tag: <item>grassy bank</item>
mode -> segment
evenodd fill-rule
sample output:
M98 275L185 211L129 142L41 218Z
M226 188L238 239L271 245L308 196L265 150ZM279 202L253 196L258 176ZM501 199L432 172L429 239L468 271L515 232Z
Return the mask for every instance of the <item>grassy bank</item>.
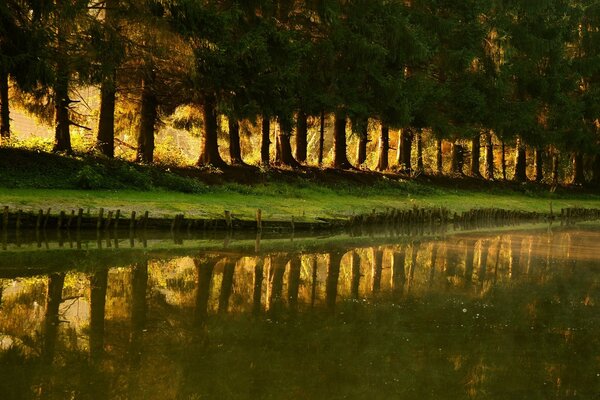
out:
M111 161L87 157L74 158L5 149L0 149L0 205L25 210L51 209L56 212L80 208L89 209L92 213L99 208L119 209L123 212L149 210L152 216L172 216L180 212L190 217L221 216L224 210L229 210L239 217L252 218L257 208L261 208L265 219L288 219L293 214L295 218L310 220L322 217L342 217L388 207L409 208L415 206L434 207L443 206L454 212L491 207L530 211L548 212L552 203L555 211L565 207L600 208L600 195L563 188L551 193L548 187L458 178L424 178L409 180L397 175L384 175L367 172L343 172L313 168L299 171L263 170L256 168L241 168L224 171L209 171L197 169L175 169L141 166L120 161Z

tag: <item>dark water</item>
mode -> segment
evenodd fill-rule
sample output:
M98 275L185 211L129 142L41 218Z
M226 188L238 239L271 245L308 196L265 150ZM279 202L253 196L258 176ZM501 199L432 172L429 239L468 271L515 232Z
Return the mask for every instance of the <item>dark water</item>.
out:
M567 398L600 399L600 229L561 227L447 235L439 237L328 238L238 239L185 241L175 246L166 239L116 239L47 241L40 238L7 243L0 254L0 399L562 399Z

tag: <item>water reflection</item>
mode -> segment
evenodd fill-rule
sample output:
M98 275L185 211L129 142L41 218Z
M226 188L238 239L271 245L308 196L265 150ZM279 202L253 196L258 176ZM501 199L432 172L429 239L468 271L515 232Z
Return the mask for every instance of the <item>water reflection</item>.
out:
M597 309L600 278L599 230L566 228L552 231L471 233L443 238L416 238L368 246L327 244L315 251L281 247L270 251L263 242L260 254L255 246L236 248L230 243L225 251L154 252L124 253L117 264L107 253L61 253L60 265L84 265L43 275L15 274L20 262L30 266L36 259L18 252L0 283L0 377L0 393L10 393L21 398L157 398L357 398L373 397L431 398L573 398L599 395L600 319ZM118 241L97 243L107 252L118 250Z

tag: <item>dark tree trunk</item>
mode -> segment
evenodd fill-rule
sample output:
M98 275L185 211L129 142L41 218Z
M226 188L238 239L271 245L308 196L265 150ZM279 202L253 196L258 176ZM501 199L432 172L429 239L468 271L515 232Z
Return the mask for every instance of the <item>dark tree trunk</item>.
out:
M515 168L514 180L518 182L524 182L527 180L526 169L526 149L522 142L521 138L517 137L516 144L516 150L515 148L516 153Z
M471 155L470 174L472 177L481 178L480 167L481 140L481 136L478 132L472 139L471 144Z
M108 280L108 269L103 269L93 274L90 278L90 303L89 344L90 358L94 361L98 361L102 358L104 350L104 332L105 310L106 297Z
M300 111L297 116L296 137L296 160L300 163L306 163L307 159L308 135L308 118L306 114Z
M485 169L486 178L489 180L494 180L494 156L493 149L492 134L490 130L486 135L485 159L486 160Z
M555 148L552 153L552 171L551 175L552 183L553 185L557 185L559 182L559 154L558 152Z
M239 122L233 117L228 117L229 135L229 150L231 163L234 165L244 165L241 154L240 133L240 129Z
M292 312L296 311L298 307L298 296L301 277L301 260L299 256L294 256L290 261L289 265L288 284L288 294L287 294L289 306Z
M0 139L6 139L10 138L10 120L9 97L9 89L8 72L4 71L3 67L0 66Z
M208 303L210 296L210 290L213 272L215 264L214 259L211 258L207 259L194 259L197 276L197 281L195 299L194 321L197 326L201 326L205 323L208 312Z
M263 116L262 121L262 128L261 151L261 164L267 167L270 163L270 143L271 145L270 137L270 133L271 127L270 122L270 118L266 116Z
M379 249L373 249L373 273L372 292L374 293L378 292L381 288L381 282L383 267L383 250Z
M324 143L325 121L325 112L321 110L320 120L319 143L318 162L318 166L322 166L323 162L324 150Z
M505 142L506 141L502 140L501 145L501 162L502 174L503 180L507 180L507 176L506 159L506 147Z
M452 173L463 175L464 174L463 170L464 160L464 147L456 142L452 143L451 160L451 169Z
M219 167L226 166L220 155L218 147L218 127L217 116L215 108L216 99L212 96L209 96L204 98L203 111L204 126L203 135L201 142L200 155L197 163L199 166L208 165Z
M541 182L543 179L543 150L539 148L536 148L535 151L534 155L535 171L535 176L534 178L535 182Z
M443 174L443 158L442 143L442 139L437 138L439 139L436 139L436 169L438 174Z
M114 158L114 138L115 118L116 84L115 73L114 70L112 75L104 78L101 88L101 99L99 120L97 142L97 147L102 154L110 158Z
M218 310L219 313L227 313L229 307L229 303L231 295L233 289L236 261L231 259L226 259L223 269L223 273L221 283L221 287L219 295Z
M381 134L379 146L379 156L377 170L382 171L387 170L389 165L388 159L389 155L389 129L386 125L382 125L381 130Z
M584 169L583 154L579 152L575 152L572 157L573 176L572 180L572 184L581 185L585 183Z
M142 92L140 118L140 124L138 136L137 153L136 159L138 162L149 163L153 163L154 139L155 127L158 115L158 101L153 88L155 77L155 73L151 67L147 67L147 74L142 83Z
M593 182L595 186L600 186L600 154L597 154L594 159L593 170Z
M368 136L368 121L358 127L359 131L359 141L357 151L357 165L361 165L366 162L367 156L367 146L369 141Z
M65 273L54 273L49 275L48 282L46 305L44 324L44 337L42 353L42 359L44 363L51 364L53 360L56 346L56 342L59 325L59 308L62 301L62 293L64 285Z
M352 272L351 289L351 295L352 299L358 299L359 297L360 279L361 275L360 268L360 256L353 250L351 257Z
M292 126L286 118L280 118L280 128L277 137L277 141L276 162L281 165L284 165L294 167L300 167L299 163L294 159L292 152L291 144Z
M423 154L422 131L419 129L416 134L416 141L417 163L417 170L419 171L423 171L424 169Z
M55 138L53 152L63 152L72 153L70 133L70 124L69 107L71 103L69 96L69 89L70 81L68 61L65 55L66 49L66 39L67 32L63 29L58 28L57 34L58 58L56 68L56 80L54 86L55 118ZM62 21L58 21L59 27Z
M262 296L262 284L264 276L263 260L257 260L254 271L253 294L253 314L257 315L261 312L262 308L262 304L261 300Z
M286 269L287 259L283 256L273 256L271 259L269 279L270 284L269 311L272 315L277 316L281 312L283 296L283 283Z
M352 168L352 166L348 160L347 156L346 133L346 116L338 112L335 117L334 136L334 153L333 168L348 169Z

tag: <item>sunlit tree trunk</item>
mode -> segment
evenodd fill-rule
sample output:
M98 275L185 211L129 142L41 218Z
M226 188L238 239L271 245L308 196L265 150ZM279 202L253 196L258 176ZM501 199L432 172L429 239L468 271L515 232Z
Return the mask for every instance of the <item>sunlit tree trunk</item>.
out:
M358 129L359 140L357 148L357 165L361 165L366 162L367 156L367 146L369 141L368 134L368 123L364 122L357 127Z
M543 179L543 151L541 148L537 147L535 149L534 156L535 172L535 176L534 178L535 182L541 182Z
M270 132L271 128L270 119L268 116L263 116L262 121L262 127L261 131L262 135L261 142L261 164L267 167L270 163L270 143L271 145L270 136Z
M10 139L10 119L9 96L9 74L1 64L0 67L0 144L3 139Z
M225 164L220 155L218 147L218 127L217 116L215 108L216 100L213 96L207 96L204 98L203 111L204 127L203 132L203 136L201 141L200 154L197 164L200 166L209 165L220 167L224 166Z
M276 162L281 165L284 165L294 167L300 167L299 163L294 159L292 152L291 144L292 126L286 118L280 118L280 128L277 135L277 141Z
M229 152L231 163L234 165L243 165L244 163L242 159L241 153L240 132L240 128L239 121L233 117L228 117L229 143Z
M473 177L481 178L480 168L481 138L480 132L478 133L471 139L471 154L470 175Z
M377 170L382 171L387 170L389 165L388 163L389 151L389 128L383 124L381 128L381 133L379 145L379 154Z
M300 111L297 116L296 131L296 160L300 163L306 163L307 159L308 137L308 118L306 114Z
M146 74L142 82L142 92L140 118L140 123L138 135L137 152L136 161L146 163L152 163L153 161L155 127L158 116L158 101L153 88L155 79L155 73L151 65L146 66Z
M443 174L443 155L442 144L442 140L443 139L440 138L436 139L436 169L438 174Z
M417 164L417 170L419 171L424 171L423 151L422 130L419 129L416 133L416 142Z
M492 132L488 131L486 134L485 160L486 161L485 168L485 173L488 180L494 180L494 156L493 149Z
M319 140L318 161L318 166L322 166L323 162L324 152L324 144L325 122L325 112L321 111L320 119Z
M70 122L69 108L71 101L69 97L70 75L68 61L66 55L68 29L61 17L56 25L58 26L56 34L57 42L57 48L56 75L53 89L54 93L55 117L55 136L53 152L63 152L72 153L70 130L71 120Z
M353 167L348 160L347 156L346 133L346 117L340 113L336 113L335 119L334 134L334 154L333 167L341 169L349 169Z
M585 183L584 169L583 154L580 152L575 152L572 157L572 163L573 173L572 184L581 185Z
M516 141L515 152L515 167L514 180L518 182L524 182L527 180L526 169L526 149L520 137L517 137Z
M405 128L400 131L399 136L399 140L397 152L397 162L399 167L402 172L408 173L412 173L411 155L412 151L413 133L411 128Z

